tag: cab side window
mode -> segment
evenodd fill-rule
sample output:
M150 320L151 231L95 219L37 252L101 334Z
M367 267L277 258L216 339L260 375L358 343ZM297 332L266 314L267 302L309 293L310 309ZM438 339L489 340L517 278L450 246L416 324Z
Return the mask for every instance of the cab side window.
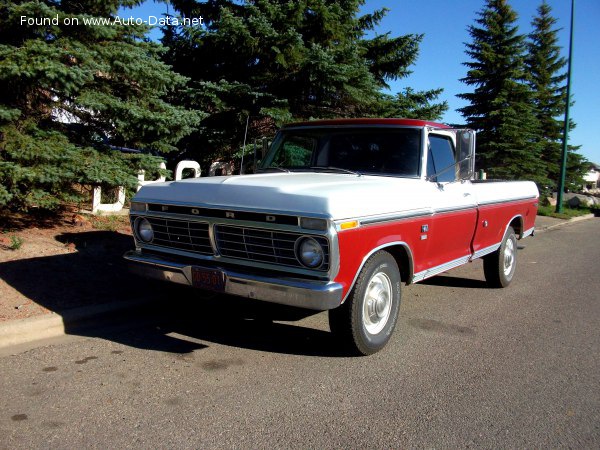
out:
M442 182L448 182L455 181L456 177L456 169L454 165L456 161L454 146L450 138L443 136L429 135L427 166L427 177L439 174L433 178L433 181Z

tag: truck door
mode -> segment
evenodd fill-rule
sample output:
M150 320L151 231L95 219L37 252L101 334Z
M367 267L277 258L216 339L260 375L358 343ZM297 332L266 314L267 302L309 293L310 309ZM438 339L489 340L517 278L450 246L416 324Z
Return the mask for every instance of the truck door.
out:
M427 232L421 234L421 239L428 239L426 265L428 271L422 276L426 277L442 272L467 261L471 255L471 243L474 233L477 220L477 206L475 197L470 191L471 183L458 181L460 155L456 155L455 138L454 131L437 131L428 133L426 145L427 159L426 170L426 187L429 192L429 196L433 213L426 228Z

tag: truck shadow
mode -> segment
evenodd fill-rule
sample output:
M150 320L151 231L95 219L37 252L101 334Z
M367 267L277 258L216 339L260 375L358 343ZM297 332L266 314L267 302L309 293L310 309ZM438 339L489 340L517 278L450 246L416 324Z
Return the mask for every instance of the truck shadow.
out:
M102 338L138 348L175 353L186 353L206 347L211 343L270 352L316 356L348 356L337 344L329 332L294 323L316 313L311 311L226 296L219 296L209 300L200 298L199 292L190 288L145 280L129 273L121 254L132 248L131 236L106 231L77 233L65 233L57 237L58 242L74 244L75 252L66 254L40 257L0 263L0 278L27 299L63 317L67 334ZM117 303L133 305L117 314L106 313L106 305ZM82 321L82 308L97 311L97 315Z
M440 275L427 279L419 283L425 285L436 286L455 287L459 288L482 289L489 289L489 287L485 281L476 279L466 278L453 276Z
M274 353L326 357L341 357L350 356L335 340L330 332L305 326L297 322L319 312L314 312L228 296L219 296L212 299L200 299L194 290L175 287L178 296L187 294L186 298L180 299L175 303L168 300L153 303L137 328L123 332L119 330L109 339L137 348L183 353L187 353L210 346L211 343L233 347ZM175 286L169 286L170 291Z

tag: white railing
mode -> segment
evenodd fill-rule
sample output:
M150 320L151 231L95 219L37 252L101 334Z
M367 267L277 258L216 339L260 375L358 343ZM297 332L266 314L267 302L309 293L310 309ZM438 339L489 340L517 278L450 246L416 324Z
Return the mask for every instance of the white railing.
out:
M100 186L94 186L92 200L92 214L111 213L117 213L123 209L125 202L125 188L121 186L115 188L117 195L117 201L114 203L101 203L102 191ZM201 173L200 165L195 161L189 160L185 160L178 163L175 170L175 180L181 180L184 169L191 169L194 173L194 178L200 177ZM145 180L145 172L143 169L138 172L138 179L137 192L143 186L153 183L162 182L166 181L166 177L162 176L154 180ZM165 163L161 162L159 168L166 169Z

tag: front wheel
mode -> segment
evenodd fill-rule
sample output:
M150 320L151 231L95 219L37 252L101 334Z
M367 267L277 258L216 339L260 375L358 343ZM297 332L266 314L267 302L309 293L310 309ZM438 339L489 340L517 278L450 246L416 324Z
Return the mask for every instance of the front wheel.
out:
M514 276L516 270L517 256L517 240L513 227L508 227L500 247L497 251L484 257L484 272L486 281L490 287L499 288L507 287L511 282Z
M401 285L400 273L396 262L392 255L384 251L380 251L373 255L363 267L353 288L344 304L337 308L329 311L329 322L331 330L334 334L348 344L353 352L364 355L370 355L382 349L388 342L396 325L401 298Z

